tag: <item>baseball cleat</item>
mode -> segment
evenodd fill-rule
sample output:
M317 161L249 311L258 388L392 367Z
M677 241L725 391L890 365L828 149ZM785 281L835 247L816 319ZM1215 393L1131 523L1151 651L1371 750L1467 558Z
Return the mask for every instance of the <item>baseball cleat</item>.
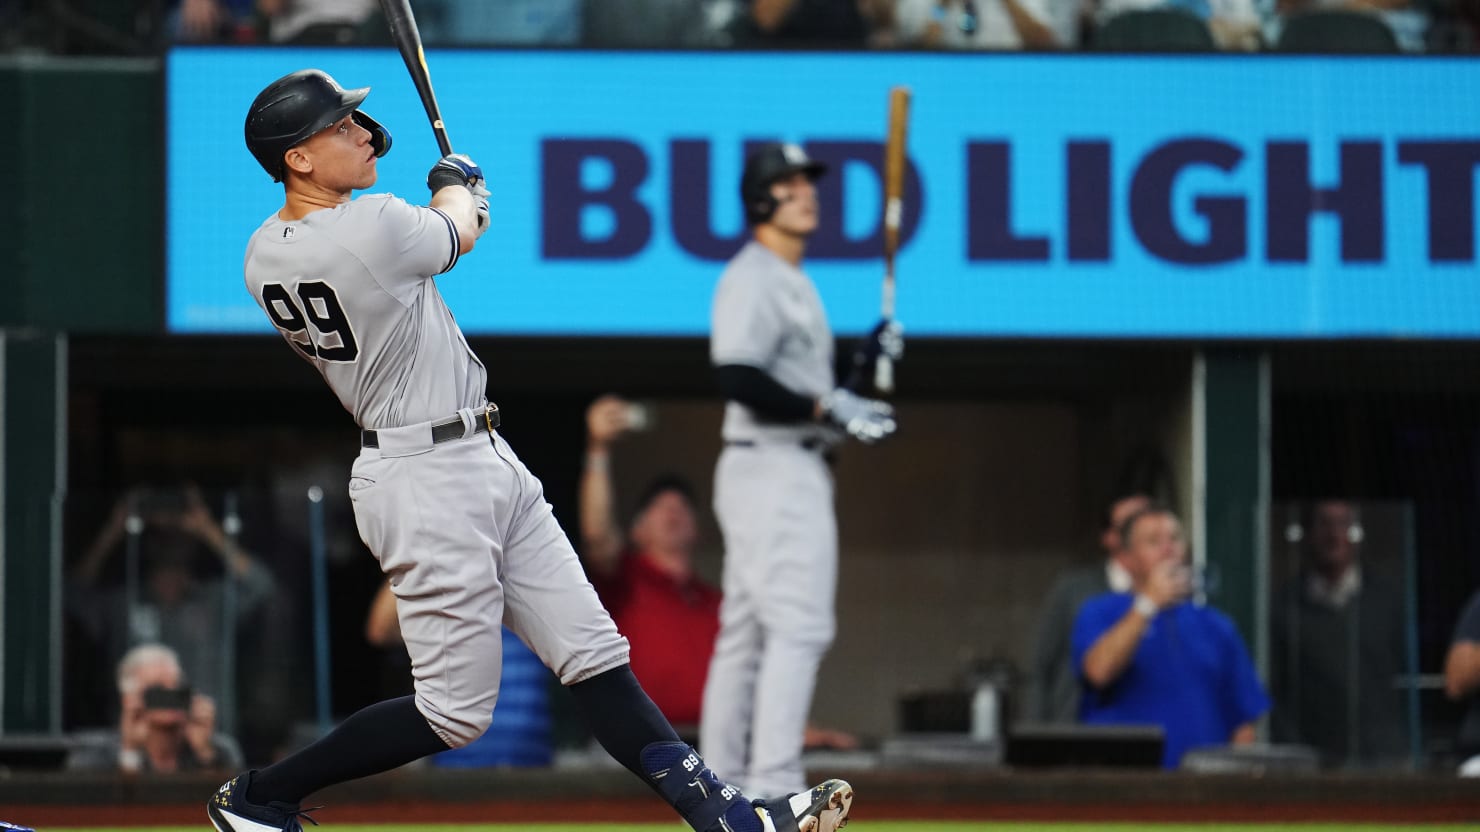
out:
M265 805L252 803L247 800L246 795L253 772L248 772L225 782L207 804L208 818L218 832L304 832L298 817L306 819L316 827L317 823L297 805L274 802Z
M834 832L846 826L854 795L853 787L846 781L839 779L830 779L807 791L783 798L755 802L755 807L762 820L766 832Z

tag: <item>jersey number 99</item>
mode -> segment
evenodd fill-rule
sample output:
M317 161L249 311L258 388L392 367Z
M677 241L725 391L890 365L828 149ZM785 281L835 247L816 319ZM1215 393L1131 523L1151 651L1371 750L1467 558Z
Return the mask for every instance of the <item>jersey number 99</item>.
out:
M358 356L358 346L349 321L332 286L321 281L301 281L296 287L298 303L282 283L267 283L261 288L264 305L271 320L305 356L331 362L353 362Z

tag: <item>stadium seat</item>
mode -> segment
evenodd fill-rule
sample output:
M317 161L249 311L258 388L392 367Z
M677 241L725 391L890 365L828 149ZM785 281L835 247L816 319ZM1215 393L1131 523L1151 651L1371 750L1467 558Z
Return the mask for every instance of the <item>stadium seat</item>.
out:
M1301 53L1398 53L1399 49L1394 32L1376 15L1359 11L1327 10L1295 14L1285 18L1274 51Z
M1202 19L1179 9L1163 8L1129 11L1116 15L1101 25L1092 35L1092 48L1101 51L1157 52L1208 52L1216 50L1216 45L1209 29Z

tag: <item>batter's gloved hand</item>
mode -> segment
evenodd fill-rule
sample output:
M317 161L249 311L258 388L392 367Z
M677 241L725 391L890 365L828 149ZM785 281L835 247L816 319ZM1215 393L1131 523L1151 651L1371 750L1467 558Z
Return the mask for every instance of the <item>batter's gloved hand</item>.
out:
M823 396L820 403L824 415L851 436L866 444L871 444L892 435L897 427L893 414L893 408L886 402L862 397L844 388L838 388Z
M904 339L902 327L897 320L885 318L880 320L862 341L852 357L856 367L870 367L882 354L897 362L902 359L904 352Z
M489 198L491 194L481 181L471 189L474 198L476 211L478 216L477 225L479 238L488 229L490 222L490 211Z
M896 362L902 359L904 352L903 328L896 320L886 318L880 320L858 345L851 357L852 365L844 387L853 391L867 391L872 389L876 363L882 355Z
M428 174L427 183L433 194L446 187L457 185L462 185L475 190L482 186L484 179L482 170L471 158L463 154L450 154L440 159Z

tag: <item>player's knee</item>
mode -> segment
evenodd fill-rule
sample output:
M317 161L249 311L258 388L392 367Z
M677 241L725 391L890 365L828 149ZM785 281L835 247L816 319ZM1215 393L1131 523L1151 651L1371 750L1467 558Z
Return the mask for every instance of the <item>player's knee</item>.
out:
M625 638L617 634L613 626L610 638L604 638L578 648L551 667L563 685L572 685L628 663L630 648Z
M438 732L451 748L460 748L470 744L483 735L488 729L492 720L491 710L478 713L461 714L454 718L443 720Z
M774 629L768 635L768 639L788 644L794 650L819 654L824 653L830 648L835 636L835 626L832 621L819 619L807 626L800 627L796 626Z
M446 710L427 705L424 701L419 703L421 712L437 735L452 748L461 748L473 742L486 732L492 721L493 703L477 703L468 707Z

